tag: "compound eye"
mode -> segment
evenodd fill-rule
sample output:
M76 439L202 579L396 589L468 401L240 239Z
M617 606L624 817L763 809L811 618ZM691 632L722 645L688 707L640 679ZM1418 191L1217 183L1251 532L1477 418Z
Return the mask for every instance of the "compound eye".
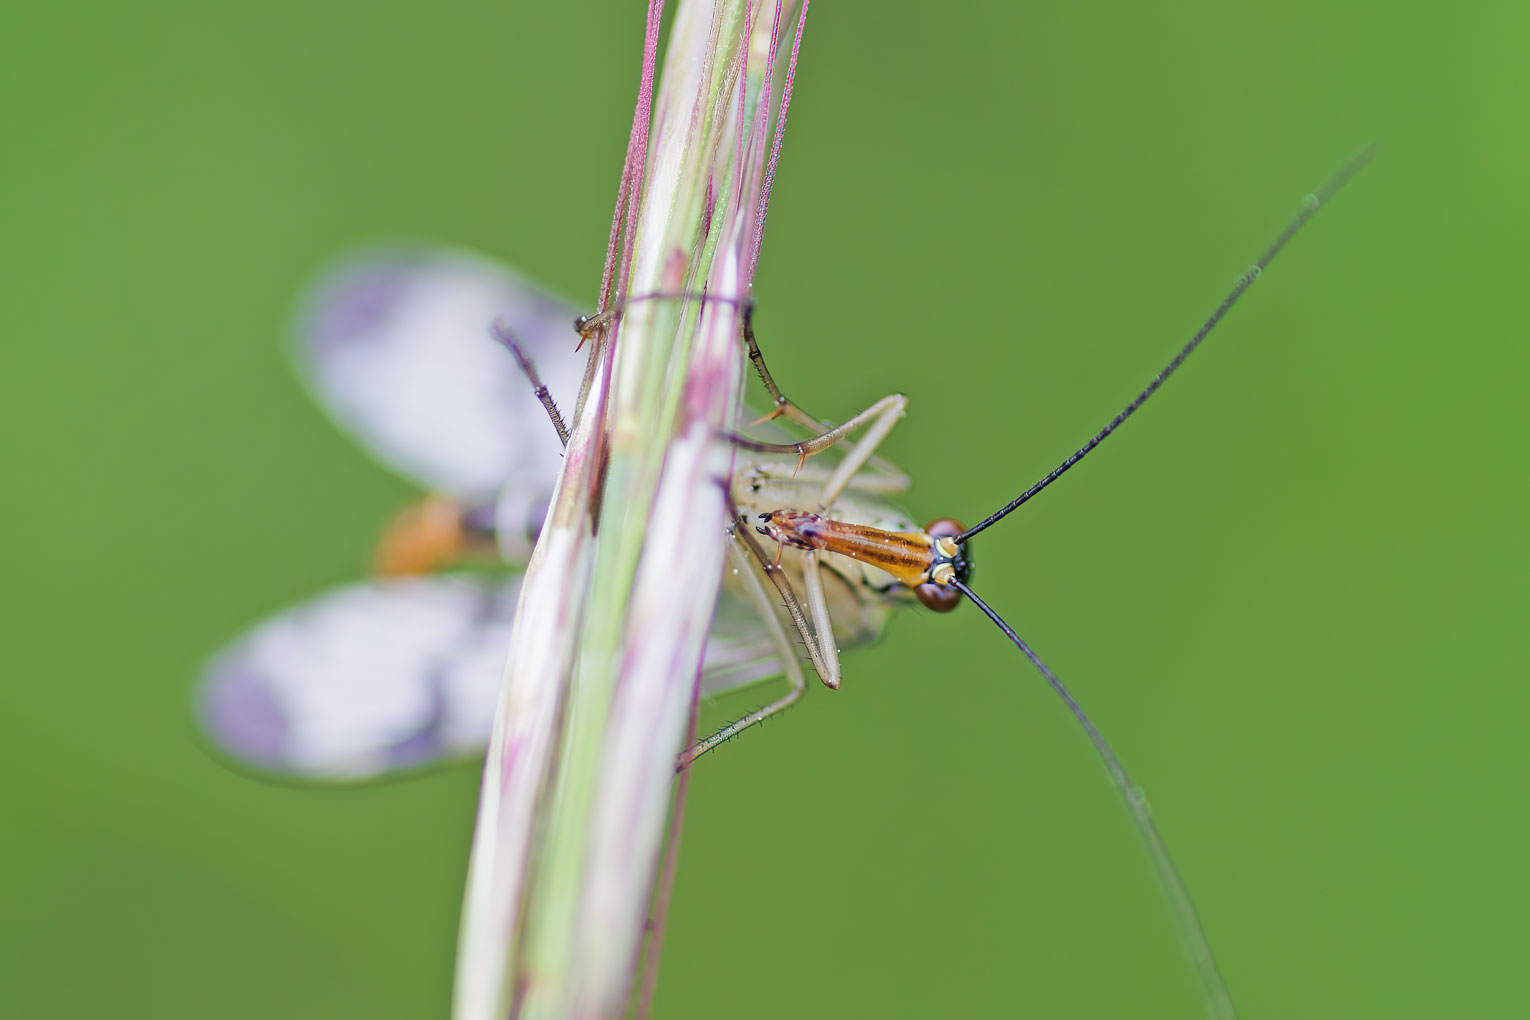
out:
M967 529L958 521L951 518L941 518L933 521L924 529L932 538L955 537L963 533Z
M916 586L915 591L916 596L923 605L936 612L948 612L954 610L963 598L956 587L929 583Z

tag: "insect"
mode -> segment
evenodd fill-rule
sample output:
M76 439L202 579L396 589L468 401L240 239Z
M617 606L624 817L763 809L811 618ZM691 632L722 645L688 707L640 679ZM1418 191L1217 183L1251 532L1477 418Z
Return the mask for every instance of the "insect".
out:
M482 753L487 744L521 574L553 489L561 457L533 389L488 330L492 321L529 366L534 355L547 374L545 392L576 393L583 359L571 357L573 308L489 260L441 249L387 249L360 253L323 277L304 304L296 332L295 363L320 406L379 461L432 492L394 517L377 545L376 577L332 589L260 622L211 660L199 684L197 716L218 751L263 774L307 780L357 780ZM702 691L714 695L786 673L792 690L688 755L689 759L796 699L804 685L797 657L751 565L735 554L723 586L703 665ZM908 478L876 457L851 469L756 451L738 462L732 486L735 501L757 510L783 502L811 505L828 482L841 492L836 512L896 529L914 525L886 496L907 487ZM835 644L848 648L877 638L895 607L914 600L879 572L843 560L822 571L823 611Z
M805 688L800 665L758 575L771 580L819 676L830 688L840 685L837 647L874 637L894 605L914 599L942 612L970 600L1038 670L1084 729L1112 778L1154 861L1214 1015L1237 1015L1194 907L1141 794L1104 738L1052 669L970 586L970 541L1060 478L1132 416L1202 342L1295 234L1372 155L1367 149L1315 194L1189 341L1120 413L1037 483L969 529L948 518L917 529L883 495L906 487L907 479L873 454L904 411L905 399L893 394L838 427L813 419L786 399L771 378L753 336L750 309L741 316L744 339L781 416L819 434L797 443L732 436L736 448L759 456L740 463L727 487L733 507L729 559L753 619L736 606L737 587L727 586L704 666L703 690L718 691L786 671L789 693L718 732L681 756L681 765L794 702ZM491 721L498 658L517 581L448 576L376 581L341 589L262 623L215 662L204 685L203 721L219 745L257 766L307 776L362 776L481 749ZM528 431L520 417L471 458L435 461L448 429L438 429L430 399L405 398L409 421L397 420L399 394L417 381L408 369L422 348L401 337L428 332L431 316L393 309L399 286L420 267L387 274L375 264L326 286L305 334L310 378L323 403L386 462L449 493L402 516L383 544L383 567L452 566L492 540L502 560L516 563L550 490L552 472L529 466L499 447ZM562 439L566 435L525 350L543 333L531 320L504 332ZM475 402L433 380L437 402L445 394L444 420L470 424ZM832 467L807 461L865 430ZM495 392L519 414L538 415L524 395ZM386 356L345 356L350 347L363 352L380 337L390 338ZM755 530L776 545L774 557L741 524L749 521ZM477 262L479 274L504 273ZM406 326L384 328L397 315ZM581 331L600 325L580 318ZM458 380L471 389L483 379Z

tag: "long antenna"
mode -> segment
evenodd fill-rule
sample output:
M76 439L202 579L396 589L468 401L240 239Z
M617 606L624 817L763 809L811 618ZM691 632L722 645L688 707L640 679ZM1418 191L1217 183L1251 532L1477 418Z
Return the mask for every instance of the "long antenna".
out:
M953 579L953 584L1005 634L1041 673L1084 730L1104 764L1146 846L1167 895L1188 956L1201 981L1211 1015L1219 1020L1236 1020L1236 1010L1188 891L1153 820L1143 791L1133 783L1108 743L1063 683L1005 621L962 581Z
M959 545L999 521L1036 495L1076 464L1122 424L1170 377L1224 317L1298 231L1348 180L1372 159L1376 147L1369 146L1354 158L1318 191L1308 196L1301 211L1286 227L1250 270L1241 277L1210 317L1175 356L1129 404L1085 444L1018 497L954 539Z

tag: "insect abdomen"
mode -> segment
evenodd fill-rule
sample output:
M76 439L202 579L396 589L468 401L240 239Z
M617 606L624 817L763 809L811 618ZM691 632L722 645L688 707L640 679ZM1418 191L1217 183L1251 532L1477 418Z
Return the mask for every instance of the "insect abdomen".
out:
M917 585L926 581L933 558L930 536L917 532L895 532L834 520L804 511L784 509L759 515L764 525L757 530L778 542L803 549L831 552L880 568L905 585Z

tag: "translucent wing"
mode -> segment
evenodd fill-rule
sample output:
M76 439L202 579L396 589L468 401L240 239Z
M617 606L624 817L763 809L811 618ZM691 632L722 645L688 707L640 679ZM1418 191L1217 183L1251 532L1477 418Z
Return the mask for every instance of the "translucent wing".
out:
M358 780L438 762L478 755L487 748L520 578L440 575L360 583L335 589L265 620L218 655L208 666L199 688L198 715L203 729L222 751L256 770L305 780ZM716 694L781 672L768 633L758 619L726 598L704 663L703 691Z
M537 364L553 396L568 406L575 400L585 361L574 353L573 308L494 262L456 251L420 247L371 250L347 259L320 280L307 299L298 326L296 361L311 390L335 420L385 465L423 484L472 504L489 502L512 480L550 493L559 465L560 448L544 412L512 358L489 332L495 320L503 321Z
M704 696L718 695L780 674L784 671L776 647L764 622L746 596L725 585L720 592L704 655L700 690Z

